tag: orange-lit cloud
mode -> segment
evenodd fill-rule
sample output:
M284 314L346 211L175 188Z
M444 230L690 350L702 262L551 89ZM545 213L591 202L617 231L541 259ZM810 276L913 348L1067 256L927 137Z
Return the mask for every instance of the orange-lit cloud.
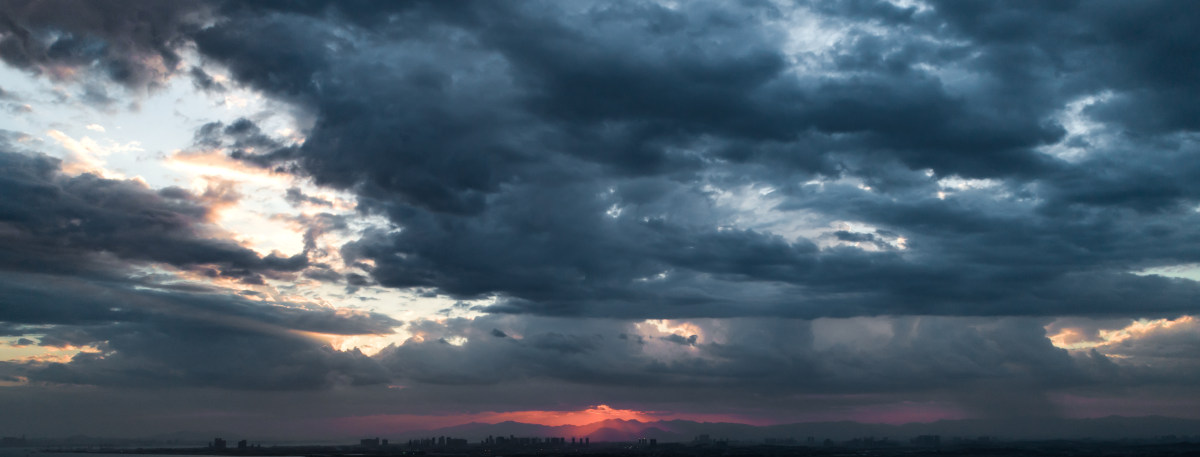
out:
M237 182L251 181L262 184L276 184L282 186L290 185L290 177L273 173L271 170L250 166L243 162L228 156L220 150L212 149L210 150L197 150L177 151L168 157L165 163L168 167L204 176L214 176Z
M1072 327L1065 327L1057 329L1054 334L1047 336L1056 347L1073 350L1102 349L1111 347L1127 341L1141 339L1156 334L1172 332L1193 327L1197 320L1192 316L1185 315L1174 319L1134 320L1124 327L1109 329L1098 329L1093 337L1080 328Z
M520 411L484 413L476 416L476 421L492 423L507 421L530 423L552 426L569 425L585 425L612 419L648 421L658 420L642 411L612 408L607 405L601 404L584 410L572 411Z
M238 190L238 182L216 176L204 176L195 183L201 188L198 194L199 199L209 207L211 212L209 220L211 222L216 221L218 212L237 205L243 197Z
M85 345L77 346L68 344L52 345L20 344L16 342L10 342L3 344L4 340L0 340L0 361L23 363L67 363L76 355L80 353L89 353L96 354L101 352L98 347Z
M108 141L106 146L86 136L81 139L77 140L58 130L52 129L47 131L46 135L54 140L69 153L62 166L63 172L72 175L91 173L110 179L124 179L123 175L106 169L105 157L115 152L121 152L142 151L138 142L131 142L123 145Z
M1136 339L1145 337L1151 334L1163 331L1169 331L1175 327L1183 325L1184 326L1193 323L1194 319L1192 316L1182 316L1176 319L1167 319L1143 320L1135 321L1125 328L1113 330L1100 330L1099 333L1102 339L1109 344L1117 343L1132 339Z

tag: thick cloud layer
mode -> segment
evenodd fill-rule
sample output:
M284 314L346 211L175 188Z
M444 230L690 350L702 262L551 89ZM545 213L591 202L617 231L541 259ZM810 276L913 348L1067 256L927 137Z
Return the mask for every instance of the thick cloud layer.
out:
M234 137L234 157L311 176L317 183L355 191L367 211L385 213L403 231L368 234L346 248L346 255L375 262L369 274L383 286L432 288L460 298L498 296L492 311L635 317L774 315L806 317L917 313L961 315L1176 313L1194 311L1195 284L1130 274L1147 268L1196 262L1194 140L1185 104L1167 104L1196 90L1178 34L1192 13L1169 3L1058 5L931 4L920 8L850 2L796 7L695 3L673 8L654 3L530 4L224 4L211 9L212 25L190 28L179 25L208 8L160 12L170 33L149 35L87 26L24 6L20 30L67 30L135 49L171 51L190 39L204 58L228 68L235 81L296 104L314 120L303 144L286 146L256 136L253 122L200 133L211 144L221 132ZM777 191L775 198L756 203L778 218L808 218L808 234L784 233L716 204L715 194L749 187ZM867 224L893 242L862 241L829 228L843 222ZM947 180L987 186L945 193ZM854 247L818 247L826 234ZM1069 130L1082 118L1098 127Z
M260 390L365 389L417 413L586 407L600 403L685 409L703 397L714 410L776 413L827 398L828 405L899 404L912 399L950 402L966 416L1059 415L1063 396L1114 395L1155 386L1195 399L1194 321L1200 306L1200 283L1152 273L1200 265L1200 116L1199 9L1176 2L815 2L219 2L122 4L109 8L63 9L53 2L0 3L0 57L10 66L74 85L155 90L172 77L191 78L197 91L251 90L286 105L302 125L290 139L274 138L260 118L203 124L194 134L194 147L248 167L301 177L357 197L358 217L381 217L389 224L355 225L349 215L309 214L288 220L305 228L303 254L261 256L210 225L213 207L239 196L217 185L204 193L62 171L55 160L29 151L0 154L0 336L27 338L13 344L95 348L68 361L5 362L0 371L6 382ZM271 280L338 284L349 295L374 286L463 301L440 318L419 315L403 325L392 317L240 292ZM375 355L335 350L313 335L381 335L395 327L414 336ZM294 207L331 208L342 204L292 187L282 198ZM395 413L380 405L332 406L323 406L342 415ZM332 230L352 234L326 253L317 241Z
M993 8L933 5L923 11L849 3L789 9L775 5L544 4L431 6L343 5L276 11L237 8L195 37L201 54L229 68L238 81L305 107L315 119L305 144L243 157L255 163L285 166L327 185L355 190L367 210L384 213L403 231L369 234L346 248L346 256L373 260L372 277L387 287L430 287L458 297L499 296L496 312L637 317L774 315L804 317L919 313L956 315L1167 314L1194 311L1195 283L1131 274L1144 268L1196 262L1195 168L1190 163L1194 126L1165 119L1180 116L1165 109L1151 122L1131 107L1123 120L1107 115L1117 103L1151 107L1170 91L1196 90L1144 54L1173 55L1173 36L1141 34L1136 45L1124 38L1141 26L1124 22L1129 15L1168 16L1176 7L1152 2L1141 5L1103 4L1083 14L1014 5ZM746 187L774 190L776 197L756 203L779 218L808 218L823 235L781 233L718 204L716 194ZM811 38L789 26L801 19L844 35L834 45L809 51L789 51L787 43ZM819 246L839 221L864 224L890 236L883 243L840 235L841 248ZM1107 128L1106 133L1067 130L1071 105L1098 96L1074 114ZM948 182L966 183L946 197Z
M0 223L4 224L6 241L0 259L4 266L29 271L53 272L59 270L107 269L102 253L129 261L152 261L200 271L205 274L261 282L260 274L275 274L299 271L308 266L304 254L288 258L272 255L264 257L229 240L223 240L204 232L209 210L200 197L178 188L169 188L153 191L138 182L106 179L90 174L67 176L60 174L57 160L44 156L30 156L0 151L0 166L5 170L0 177L0 190L9 197L0 202Z
M134 88L160 84L177 71L181 60L180 48L187 44L188 38L207 17L207 7L201 3L178 4L135 1L107 4L65 1L12 0L0 4L0 58L8 65L61 79L73 79L81 75L92 74Z
M263 276L286 277L304 269L308 263L304 253L292 257L262 256L219 235L206 220L211 210L202 196L177 188L152 190L137 181L106 179L90 174L71 176L61 173L58 161L47 156L0 151L0 191L6 196L0 204L0 319L11 327L5 334L36 336L41 347L93 347L98 352L82 352L66 363L36 361L12 368L35 381L123 386L190 386L286 389L326 387L331 385L387 382L387 375L360 353L332 351L325 343L304 335L303 331L330 334L387 334L400 323L384 315L365 313L348 314L307 303L273 303L232 290L179 280L178 274L260 283Z

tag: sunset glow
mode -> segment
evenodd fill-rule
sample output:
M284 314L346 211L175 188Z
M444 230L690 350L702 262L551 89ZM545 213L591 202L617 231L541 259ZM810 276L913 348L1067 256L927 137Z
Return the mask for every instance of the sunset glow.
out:
M335 427L340 430L392 430L425 427L429 429L471 423L481 423L494 424L508 421L557 427L572 426L567 432L581 437L588 436L602 428L622 430L621 424L604 421L632 421L647 422L681 420L701 422L746 423L761 425L772 423L752 420L733 415L675 413L618 409L601 404L581 410L569 411L534 411L485 412L466 414L442 415L412 415L396 414L345 418L337 419ZM624 430L635 434L638 427L626 426Z

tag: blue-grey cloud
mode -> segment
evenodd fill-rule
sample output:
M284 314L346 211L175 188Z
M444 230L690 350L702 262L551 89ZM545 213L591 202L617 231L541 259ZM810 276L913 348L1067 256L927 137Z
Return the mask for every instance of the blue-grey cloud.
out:
M850 36L823 55L789 55L781 46L787 31L769 22L789 12L774 7L699 3L672 9L653 4L526 5L329 5L317 8L228 8L226 19L196 34L199 51L230 68L237 81L305 107L316 120L305 144L239 158L312 176L319 183L357 191L366 210L384 213L404 231L368 235L344 248L348 257L373 259L372 277L387 287L432 287L458 297L500 296L493 311L636 317L779 315L807 317L892 313L980 314L1169 313L1193 310L1194 283L1129 274L1145 267L1191 261L1191 243L1174 243L1171 253L1141 234L1152 228L1177 241L1190 238L1191 169L1180 161L1192 141L1166 130L1158 140L1123 134L1073 163L1043 150L1069 140L1060 116L1068 103L1106 90L1124 92L1129 71L1108 75L1073 63L1099 48L1109 61L1126 61L1126 47L1107 14L1074 18L1015 5L1000 11L937 5L923 12L852 2L812 7ZM773 185L788 197L778 209L816 211L826 220L865 221L908 240L909 250L818 249L812 240L782 238L759 230L719 231L723 215L712 211L706 185ZM985 33L966 24L1004 13L1060 21L1103 38L1075 49L1052 33L1039 34ZM943 177L988 178L1000 182L993 192L960 192L947 201L933 198ZM838 177L871 183L870 192L851 187L815 192L797 182ZM895 28L879 32L855 26L856 21L875 21ZM378 8L390 21L371 20L362 8ZM1088 293L1117 283L1127 294ZM1151 146L1154 159L1122 153ZM1125 306L1130 295L1146 300L1136 311ZM815 63L817 70L797 70L795 58ZM1144 14L1158 14L1159 4L1147 4Z
M238 158L358 193L364 210L384 214L404 231L366 235L344 249L348 257L374 260L371 276L385 287L431 287L458 297L499 296L493 311L652 317L774 314L807 317L892 313L976 314L1190 313L1195 284L1130 274L1148 267L1195 261L1189 207L1198 197L1187 155L1195 146L1184 105L1162 103L1196 90L1172 33L1191 17L1169 3L1074 5L929 4L919 9L869 1L800 5L694 3L675 8L649 3L566 5L553 3L485 4L227 3L212 7L210 27L174 27L179 36L133 40L142 49L168 49L190 39L205 58L229 68L235 82L295 104L315 121L303 145L278 145L249 121L203 127L196 142L227 147ZM833 237L876 249L819 249L814 240L781 237L756 228L719 232L728 215L711 211L710 186L774 186L786 200L775 209L817 211L816 221L863 221L908 240L906 253L886 242ZM790 31L778 21L808 14L845 35L830 48L796 53L785 48ZM956 192L949 200L934 200L939 178L986 178L999 182L989 191ZM1069 104L1096 97L1076 114L1111 129L1106 137L1067 131L1062 122ZM850 187L814 191L800 182L851 178L869 184L871 191ZM91 28L47 15L25 18L26 28ZM1046 148L1074 148L1084 158L1070 161ZM1143 296L1148 305L1125 309L1121 296ZM1118 283L1127 294L1084 293ZM1157 19L1167 24L1151 33L1138 32Z
M878 0L779 4L761 2L526 2L217 2L208 6L141 5L158 34L104 19L120 11L86 11L78 19L32 4L6 3L0 55L11 66L41 73L57 65L88 71L129 87L153 87L156 79L181 73L177 55L186 47L231 76L223 86L253 89L286 104L311 122L302 144L278 143L250 119L199 127L195 145L226 150L237 160L355 194L361 213L386 217L398 230L367 229L339 248L353 271L254 252L198 232L209 208L196 194L87 175L64 176L53 159L27 154L1 154L0 193L21 197L0 201L2 333L54 345L98 344L107 356L81 355L67 364L4 366L34 380L79 384L289 389L402 382L401 402L428 413L442 401L498 408L588 404L603 396L676 405L722 393L726 405L797 406L802 392L950 397L988 414L1050 408L1045 393L1167 385L1186 393L1197 371L1186 355L1195 339L1174 333L1107 352L1154 362L1140 367L1096 352L1072 354L1049 343L1050 316L1170 317L1197 312L1198 282L1144 273L1157 267L1200 263L1200 169L1192 158L1197 150L1197 9L1175 2L925 2L909 8ZM124 274L144 262L242 280L306 277L356 288L374 285L467 299L495 298L478 320L412 321L405 330L421 336L372 356L329 350L294 333L383 333L400 323L378 314L348 318L317 309L286 311L206 290L179 290ZM819 345L826 318L890 316L885 338ZM634 324L650 318L720 318L727 339L639 333ZM308 251L322 233L350 227L337 215L304 216ZM222 90L202 67L187 74L201 91ZM293 205L328 205L295 189L286 196ZM206 368L197 347L231 355ZM144 65L148 56L169 64L163 76ZM214 333L227 338L196 347L199 337Z
M209 201L230 195L197 195L179 188L150 189L138 181L108 179L89 174L72 176L61 173L59 162L46 156L2 151L0 157L0 191L7 196L0 205L0 317L5 335L34 337L39 345L51 347L93 347L100 352L82 352L66 363L31 362L6 365L33 382L126 386L183 386L261 389L305 389L387 382L388 373L358 351L344 352L331 349L327 343L306 335L310 333L349 335L391 333L400 322L378 313L346 313L314 304L252 299L232 290L180 281L176 274L186 273L258 283L265 277L285 278L309 267L306 252L293 257L261 255L208 231ZM168 268L157 274L140 268Z

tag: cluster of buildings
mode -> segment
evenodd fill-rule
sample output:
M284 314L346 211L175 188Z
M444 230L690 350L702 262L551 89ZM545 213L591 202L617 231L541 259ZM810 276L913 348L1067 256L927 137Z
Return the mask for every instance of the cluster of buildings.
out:
M590 446L590 438L577 438L572 436L569 440L565 437L519 437L511 435L508 436L488 436L477 444L487 447L553 447L557 448L586 446ZM440 436L434 437L408 440L407 446L411 448L466 447L470 442L466 439ZM363 446L370 447L367 443L365 439ZM386 445L385 439L382 445Z
M518 437L510 434L509 436L490 436L478 442L479 446L492 447L552 447L556 448L590 446L590 438L562 437ZM470 443L468 439L443 436L425 438L411 439L406 442L406 447L417 449L440 448L458 448L467 447ZM359 446L365 448L387 447L389 444L388 439L373 438L361 439Z
M569 445L566 437L518 437L511 435L507 437L501 436L492 436L490 435L479 443L485 446L520 447L535 447L539 446L552 447L581 446L585 446L590 445L590 438L582 438L570 437Z
M208 447L215 450L222 450L229 449L227 441L219 437L217 437L213 439L213 441L209 442ZM250 446L247 441L248 440L243 439L236 443L236 449L248 449L254 447L261 447L261 445L254 446Z
M365 447L373 447L388 446L389 443L387 439L381 439L378 437L373 438L360 439L360 446Z
M469 441L465 439L442 436L438 437L409 440L408 443L408 447L417 448L442 447L462 447L468 445Z

